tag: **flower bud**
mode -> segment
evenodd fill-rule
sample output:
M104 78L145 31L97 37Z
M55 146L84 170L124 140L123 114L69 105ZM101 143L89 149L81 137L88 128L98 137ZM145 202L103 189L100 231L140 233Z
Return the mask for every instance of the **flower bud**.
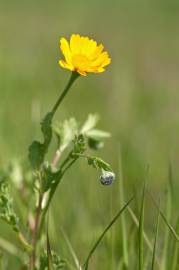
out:
M114 173L109 171L104 171L103 169L102 174L100 177L100 181L102 185L111 185L115 179L115 175Z

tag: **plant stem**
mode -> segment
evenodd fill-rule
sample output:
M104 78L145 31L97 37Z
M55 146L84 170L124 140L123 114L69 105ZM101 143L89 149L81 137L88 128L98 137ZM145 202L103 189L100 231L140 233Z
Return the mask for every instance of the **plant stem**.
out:
M36 207L35 224L32 233L32 243L33 249L32 253L30 257L30 269L34 270L33 269L35 268L36 256L36 247L38 239L39 234L39 230L42 226L39 227L40 217L42 222L44 219L45 215L42 216L42 218L41 218L42 208L43 194L42 192L39 196L39 200L37 208ZM74 81L78 78L79 74L76 72L72 72L71 76L64 90L60 96L52 109L51 114L52 112L52 116L54 116L59 106L68 92ZM59 153L56 153L54 158L52 162L52 165L56 166L57 163L60 157ZM47 210L51 201L51 198L48 199L50 199L48 204L47 204L48 206L45 212L46 215ZM55 190L51 192L50 191L50 195L52 192L52 197L56 189L55 187ZM43 221L42 223L43 226Z
M32 243L33 249L32 254L30 258L30 269L34 270L33 269L35 268L36 254L36 246L38 238L38 233L39 223L41 212L41 206L43 198L43 195L41 194L40 193L38 205L36 211L35 219L35 223L32 234Z
M71 161L65 168L61 174L60 178L59 179L54 185L50 191L49 197L46 205L44 209L43 210L40 223L39 230L39 236L40 236L42 231L45 219L45 217L49 208L51 202L58 186L61 180L65 173L74 163L78 158L77 156L76 158ZM68 160L68 156L67 159L64 161ZM65 162L64 162L65 164L64 165L67 163Z
M57 150L56 151L54 157L53 157L51 165L55 168L56 167L59 160L61 156L61 153L59 149Z
M76 72L72 72L71 76L68 83L65 88L64 90L55 104L52 110L52 111L53 116L56 112L59 106L68 92L73 83L79 76L80 75Z

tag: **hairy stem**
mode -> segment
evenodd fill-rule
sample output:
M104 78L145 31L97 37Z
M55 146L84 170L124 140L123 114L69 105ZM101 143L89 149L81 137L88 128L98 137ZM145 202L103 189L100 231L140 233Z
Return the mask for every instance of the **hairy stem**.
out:
M38 231L40 218L41 212L41 203L42 205L43 195L41 194L40 193L38 205L36 209L35 222L34 227L32 233L32 243L33 249L30 259L30 269L34 270L33 269L35 268L36 256L36 246L38 238L37 235L38 237Z

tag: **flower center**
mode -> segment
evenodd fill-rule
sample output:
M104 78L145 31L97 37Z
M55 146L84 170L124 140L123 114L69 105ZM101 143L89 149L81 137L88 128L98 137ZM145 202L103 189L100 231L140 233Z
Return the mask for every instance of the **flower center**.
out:
M72 58L72 62L74 66L76 69L80 69L84 70L89 66L90 62L88 58L84 55L80 54L75 54L77 55L73 55Z

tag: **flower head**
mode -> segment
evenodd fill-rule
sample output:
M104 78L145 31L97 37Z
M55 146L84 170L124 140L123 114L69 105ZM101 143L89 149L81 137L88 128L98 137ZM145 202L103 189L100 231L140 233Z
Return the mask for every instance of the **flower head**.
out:
M88 72L89 73L100 73L104 71L105 71L105 65L106 67L109 63L110 65L111 60L107 52L103 51L104 48L102 44L98 45L97 46L97 42L92 39L87 38L89 37L84 37L77 34L73 34L70 39L69 43L65 38L61 38L60 43L60 48L64 56L65 60L60 60L59 63L62 67L68 69L72 71L75 71L84 76L86 76Z

